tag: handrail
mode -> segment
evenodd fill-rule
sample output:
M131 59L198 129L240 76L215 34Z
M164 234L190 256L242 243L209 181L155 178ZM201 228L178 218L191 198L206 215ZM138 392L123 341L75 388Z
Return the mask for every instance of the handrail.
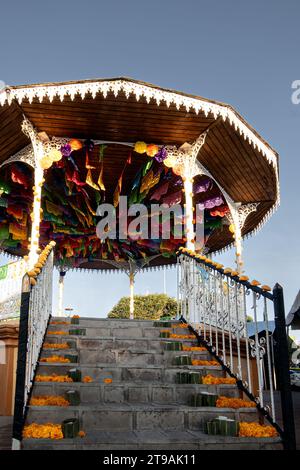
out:
M185 248L180 248L177 253L178 273L178 290L179 308L183 320L187 322L196 334L199 340L217 360L226 372L237 379L237 385L256 405L259 410L280 432L286 449L295 449L295 436L293 416L292 396L290 391L288 353L282 287L277 284L271 293L271 288L265 285L260 287L260 283L255 280L250 283L248 277L230 269L205 257ZM279 389L281 393L283 429L279 426L276 414L274 391ZM251 307L253 314L253 322L248 322L248 312Z
M23 429L25 423L27 411L40 354L49 321L52 311L52 286L53 264L53 249L56 243L52 240L41 253L33 269L29 271L24 275L22 285L19 337L16 379L15 404L13 426L13 435L12 450L19 450L21 445Z

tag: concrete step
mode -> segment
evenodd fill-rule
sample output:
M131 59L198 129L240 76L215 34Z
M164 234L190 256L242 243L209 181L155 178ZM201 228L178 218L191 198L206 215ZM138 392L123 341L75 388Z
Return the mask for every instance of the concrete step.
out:
M132 450L234 450L281 450L282 446L279 438L241 438L217 436L208 436L200 431L192 430L158 430L152 431L142 430L134 431L116 431L112 432L102 431L98 431L88 432L85 438L65 439L55 441L48 439L23 439L23 450Z
M116 338L104 336L93 337L68 335L46 335L45 342L64 343L62 342L72 341L76 345L76 349L81 350L86 349L110 350L127 349L141 351L160 351L164 350L164 342L178 342L178 339L146 338ZM179 340L183 345L189 347L194 346L198 346L197 340Z
M78 355L78 362L86 364L95 364L100 362L120 364L126 363L136 365L146 365L157 364L171 365L175 364L175 356L190 356L192 360L211 360L211 355L205 351L194 352L174 351L149 351L126 349L116 349L102 350L86 348L79 350L73 348L67 349L63 349L43 348L41 356L42 358L51 356L52 354L62 355L66 354L71 355Z
M182 384L152 383L128 382L114 382L110 384L98 383L99 382L89 383L49 383L39 382L35 383L32 396L55 395L62 395L69 390L75 390L79 391L82 404L111 403L152 403L186 405L190 403L190 398L194 393L209 392L218 395L233 397L239 397L239 391L235 385L226 385Z
M87 337L99 337L128 338L133 338L137 339L144 338L160 338L161 330L168 331L170 334L183 335L191 334L188 329L176 328L159 328L151 326L139 325L135 326L129 325L114 326L109 323L102 325L87 325L83 326L82 324L76 325L49 325L48 332L62 331L69 332L77 328L84 329Z
M106 327L107 325L111 328L118 327L138 326L141 327L154 327L154 320L140 320L120 319L100 318L90 317L86 317L80 316L79 322L79 326L83 327L87 326ZM71 322L71 317L51 317L51 321L67 322ZM181 323L181 322L172 319L172 324ZM65 326L64 324L60 326Z
M236 419L237 421L258 422L258 413L256 408L243 408L236 410L228 408L202 407L196 408L183 405L179 407L175 405L145 404L91 404L85 405L62 407L47 407L29 406L28 410L27 423L44 423L48 422L59 423L66 419L75 418L79 419L80 423L80 428L89 432L94 430L103 431L119 431L167 429L179 430L190 429L190 430L203 431L205 422L220 416L226 416L231 419Z
M91 365L92 364L47 363L40 362L38 368L37 373L43 375L49 375L53 374L65 375L71 367L77 367L81 370L82 376L91 376L96 382L105 378L111 378L115 381L149 381L169 383L176 383L176 376L178 372L198 372L202 375L211 374L220 377L224 377L224 372L220 366L173 366L169 365L165 367L162 365L149 365L135 366L132 364L107 364L99 363Z

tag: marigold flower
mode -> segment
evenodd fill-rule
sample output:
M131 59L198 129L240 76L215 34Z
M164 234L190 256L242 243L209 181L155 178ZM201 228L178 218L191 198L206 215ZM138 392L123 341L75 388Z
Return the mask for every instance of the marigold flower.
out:
M36 382L66 382L68 383L73 382L73 379L70 377L66 375L59 375L53 374L51 375L37 375L35 379Z
M192 360L192 365L195 366L217 366L220 364L217 361L211 360L212 361L206 360Z
M114 381L110 378L106 378L102 381L104 381L104 383L109 384L113 382Z
M236 409L243 408L253 408L257 405L255 403L248 400L244 400L239 398L229 398L231 397L220 396L217 401L216 403L216 407L221 408L232 408Z
M202 383L205 384L211 384L215 385L224 384L234 384L236 383L236 379L232 378L217 377L209 374L207 375L202 377Z
M69 401L67 400L62 396L37 396L31 398L30 403L31 406L59 406L64 407L69 406Z
M73 315L72 318L77 319L81 317L78 315Z
M184 323L179 323L181 324L172 324L171 327L177 329L179 328L186 329L188 328L188 325Z
M70 325L70 323L65 321L52 321L51 320L50 325Z
M93 379L89 376L84 376L82 381L85 383L89 383L93 382Z
M194 339L196 338L194 334L186 335L170 334L170 338L183 339Z
M43 358L40 359L40 362L52 363L70 363L71 361L69 359L62 356L52 355L54 356L51 356Z
M63 331L50 331L46 334L53 335L69 335L69 332Z
M51 423L43 424L32 423L32 424L24 426L23 433L23 437L26 438L44 439L46 438L58 440L63 438L62 428L60 424L55 424Z
M246 437L267 438L274 437L278 436L278 433L274 427L269 425L262 425L257 423L251 422L240 422L239 425L239 437Z
M182 350L185 351L206 351L206 348L204 347L200 347L196 346L194 347L182 346Z
M66 343L44 343L44 348L53 349L69 349L69 345Z
M81 430L81 431L78 432L78 437L82 438L86 436L86 433L85 432Z

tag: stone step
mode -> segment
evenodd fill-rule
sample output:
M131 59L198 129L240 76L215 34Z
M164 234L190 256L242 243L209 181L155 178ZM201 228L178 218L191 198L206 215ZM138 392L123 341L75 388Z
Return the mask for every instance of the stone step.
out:
M160 430L151 431L144 430L126 431L116 431L112 432L100 431L87 432L86 436L82 438L56 440L44 439L24 439L22 445L24 450L244 450L281 450L282 446L279 438L246 438L215 436L208 436L200 431L192 430Z
M105 378L111 378L115 381L157 381L167 383L176 383L176 374L179 372L198 372L202 375L211 374L220 377L224 377L224 372L220 366L173 366L169 365L165 367L161 365L153 365L135 366L131 364L108 364L98 363L93 365L80 363L81 364L59 363L48 363L40 362L38 367L37 374L46 375L56 374L65 375L71 367L77 367L81 370L82 376L91 376L96 382Z
M132 349L130 350L145 351L160 351L164 350L164 342L178 342L178 339L146 338L116 338L104 336L94 337L67 335L46 335L45 342L64 343L62 342L72 341L76 345L76 349L81 350L85 348L92 349L105 350ZM179 340L185 347L198 346L197 340L186 340Z
M150 364L157 365L162 364L167 365L171 365L175 364L175 357L188 355L193 360L211 360L211 356L209 352L205 351L192 352L176 351L149 351L125 349L107 350L89 349L87 348L79 350L75 349L63 349L43 348L41 356L42 358L50 356L54 354L61 355L78 355L78 363L93 364L101 362L120 364L124 363L136 365L146 365Z
M111 431L119 430L119 431L167 429L179 430L190 429L190 430L203 431L205 422L220 416L226 416L231 419L239 421L258 422L258 413L256 408L243 408L235 410L230 408L200 407L197 408L183 405L179 407L175 405L145 404L113 404L95 404L64 407L47 407L29 406L27 418L27 423L44 423L48 422L55 423L61 423L64 419L77 418L80 422L80 428L89 432L92 430Z
M90 317L86 317L80 316L79 323L79 327L81 326L83 327L88 326L105 327L107 324L109 328L120 327L136 326L143 327L154 327L154 320L140 320L120 319L100 318ZM71 322L71 317L52 317L50 321L67 322ZM182 323L176 320L172 320L172 324ZM67 325L59 325L62 327Z
M63 331L68 332L78 328L81 329L85 329L86 335L88 337L99 337L128 338L133 338L137 339L144 338L160 338L161 331L164 330L170 332L170 334L183 335L191 334L188 329L176 328L159 328L151 326L126 326L128 325L120 326L113 326L109 323L102 325L87 325L83 326L82 324L78 325L49 325L48 332Z
M67 390L75 390L79 391L82 404L109 403L153 403L168 404L172 403L180 405L186 405L190 403L190 398L194 393L209 392L218 395L233 397L239 397L239 391L235 385L176 384L127 382L114 382L110 384L98 383L51 383L37 382L34 386L32 396L54 395L58 395L62 396Z

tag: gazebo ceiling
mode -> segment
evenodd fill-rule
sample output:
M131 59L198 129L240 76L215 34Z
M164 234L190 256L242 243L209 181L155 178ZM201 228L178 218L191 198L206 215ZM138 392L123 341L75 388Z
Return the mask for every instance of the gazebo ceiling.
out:
M148 84L125 78L119 78L108 80L93 80L76 82L40 84L8 87L0 92L0 164L31 143L21 130L21 124L24 116L34 125L38 132L45 132L49 136L99 140L104 141L133 143L140 141L162 145L175 145L179 147L186 142L192 143L205 131L209 129L205 142L198 155L198 159L223 191L234 201L244 204L259 203L257 210L248 216L243 231L243 235L253 231L270 216L279 201L279 195L277 154L232 107L221 103L164 89ZM112 197L120 172L128 155L128 148L112 144L107 147L105 159L105 174L108 196ZM216 231L210 237L208 244L212 252L221 249L232 242L230 232ZM123 190L127 192L138 168L145 161L144 157L134 155L133 163L126 171Z

